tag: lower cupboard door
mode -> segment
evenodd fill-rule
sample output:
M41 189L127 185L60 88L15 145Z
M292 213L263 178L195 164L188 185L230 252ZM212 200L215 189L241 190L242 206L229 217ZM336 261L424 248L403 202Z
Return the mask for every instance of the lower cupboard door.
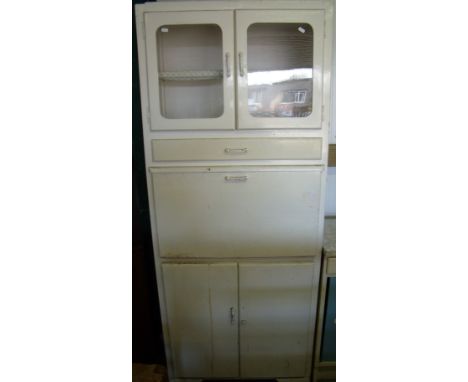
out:
M172 361L175 377L183 378L234 377L239 377L238 344L238 323L237 318L238 296L237 264L233 263L223 264L162 264L168 325Z
M240 321L240 337L241 377L254 378L305 377L310 371L313 328L312 328L315 309L312 303L317 284L314 280L314 263L283 263L273 264L247 263L239 265Z

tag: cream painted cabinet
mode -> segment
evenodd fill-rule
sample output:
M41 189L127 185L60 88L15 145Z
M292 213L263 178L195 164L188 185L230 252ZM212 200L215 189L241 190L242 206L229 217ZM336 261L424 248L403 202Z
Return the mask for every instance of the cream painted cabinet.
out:
M169 381L216 379L278 379L283 382L293 379L298 382L309 382L313 365L312 354L315 332L323 232L330 112L330 89L334 4L332 0L222 0L218 1L160 1L136 5L136 18L144 144L153 247Z

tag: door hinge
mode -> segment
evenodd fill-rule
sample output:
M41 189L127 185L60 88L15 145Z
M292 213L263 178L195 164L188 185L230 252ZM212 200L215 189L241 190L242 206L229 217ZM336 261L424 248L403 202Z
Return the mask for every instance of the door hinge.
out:
M142 21L142 33L143 39L146 43L146 30L144 21Z
M321 120L323 123L324 119L324 110L325 112L324 107L325 105L322 104L321 109Z

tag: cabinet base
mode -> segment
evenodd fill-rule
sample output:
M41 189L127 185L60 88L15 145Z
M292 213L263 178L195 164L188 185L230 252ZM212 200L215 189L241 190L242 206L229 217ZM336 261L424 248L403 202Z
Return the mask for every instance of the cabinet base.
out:
M257 378L259 379L251 378L230 378L218 379L188 378L184 378L182 379L178 378L170 379L169 382L310 382L310 377L303 377L299 378Z

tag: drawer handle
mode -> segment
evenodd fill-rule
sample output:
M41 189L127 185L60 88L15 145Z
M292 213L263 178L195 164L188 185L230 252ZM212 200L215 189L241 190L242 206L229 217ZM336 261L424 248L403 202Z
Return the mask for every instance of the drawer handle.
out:
M246 182L248 179L248 177L246 176L225 176L224 178L226 182Z
M225 148L224 151L227 154L243 154L248 153L248 148Z

